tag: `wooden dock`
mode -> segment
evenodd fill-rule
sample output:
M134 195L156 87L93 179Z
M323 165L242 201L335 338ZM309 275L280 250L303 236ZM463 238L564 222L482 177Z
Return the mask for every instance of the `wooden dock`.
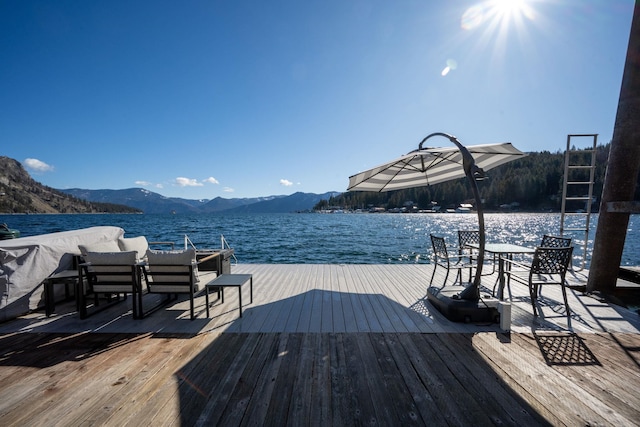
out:
M527 290L512 284L512 333L506 333L494 324L462 324L449 322L424 299L433 265L238 265L232 267L232 273L252 273L254 278L254 302L245 306L242 319L238 318L236 288L225 291L225 303L215 302L209 319L205 317L204 297L197 298L198 319L189 321L188 301L182 300L142 320L133 320L129 300L82 321L69 303L56 305L56 314L48 319L42 310L0 325L0 417L3 425L356 425L638 425L640 421L640 320L638 314L573 290L569 291L573 331L569 331L559 289L544 289L541 318L533 318ZM490 292L496 277L483 277L483 294ZM586 281L586 271L569 277L575 286ZM146 295L145 304L152 304L153 295Z

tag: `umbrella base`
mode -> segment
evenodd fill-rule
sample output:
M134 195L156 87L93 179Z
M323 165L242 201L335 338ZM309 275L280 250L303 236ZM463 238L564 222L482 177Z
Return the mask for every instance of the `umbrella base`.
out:
M500 323L500 315L497 308L497 299L495 305L493 301L481 300L472 300L453 298L466 288L459 286L455 286L442 289L437 287L429 287L427 294L428 300L448 319L454 322L475 323Z

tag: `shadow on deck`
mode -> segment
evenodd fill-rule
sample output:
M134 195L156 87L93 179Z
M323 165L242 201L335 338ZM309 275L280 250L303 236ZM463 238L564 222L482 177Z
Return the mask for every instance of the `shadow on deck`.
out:
M73 425L237 425L246 423L264 425L353 425L357 424L406 425L632 425L640 418L640 337L636 334L595 334L577 335L565 333L505 334L490 332L466 333L277 333L214 333L193 335L158 333L136 334L93 333L65 334L20 333L0 335L0 407L4 425L29 425L42 422L43 413L50 424Z

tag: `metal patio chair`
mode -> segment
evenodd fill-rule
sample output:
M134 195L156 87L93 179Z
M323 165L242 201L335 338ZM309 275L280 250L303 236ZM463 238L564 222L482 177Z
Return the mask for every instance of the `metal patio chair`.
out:
M571 238L560 236L549 235L545 234L541 240L539 247L558 248L571 246ZM538 296L541 296L541 286L538 290ZM511 263L506 266L513 267L512 263ZM510 293L510 287L508 282L507 285ZM529 271L526 268L525 271ZM495 290L495 284L494 286L494 292Z
M505 273L509 279L528 286L533 310L534 317L538 315L536 304L539 287L550 285L557 285L561 286L569 328L571 328L571 319L570 310L567 297L565 277L572 257L573 247L536 247L530 267L517 262L506 260L509 263L519 267L517 270L513 269L508 269Z
M437 267L440 266L446 269L446 273L442 288L446 285L450 270L456 270L457 272L454 284L459 281L462 285L462 270L469 269L471 275L471 269L473 268L473 264L469 254L452 254L448 251L445 240L444 238L430 234L432 244L434 259L434 267L430 283L433 284L433 279L434 279Z
M470 259L470 263L473 263L473 249L468 247L467 244L473 244L480 245L480 230L458 230L458 254L462 256L464 255L468 255ZM496 263L497 259L494 253L492 260L485 260L491 262L492 269L490 273L485 272L481 275L486 275L486 276L494 274L496 271ZM471 282L471 268L469 274L469 279Z

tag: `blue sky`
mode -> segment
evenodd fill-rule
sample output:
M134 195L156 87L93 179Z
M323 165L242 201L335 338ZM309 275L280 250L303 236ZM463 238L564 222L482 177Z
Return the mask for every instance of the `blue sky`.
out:
M166 196L196 199L255 197L298 192L345 191L349 176L414 150L423 137L433 132L448 132L467 145L509 141L523 151L563 151L568 133L598 133L601 144L611 141L634 4L633 0L536 0L470 1L464 0L376 1L347 0L131 1L0 0L0 155L19 159L37 181L54 188L117 189L142 187ZM429 145L450 145L448 140L434 138Z

